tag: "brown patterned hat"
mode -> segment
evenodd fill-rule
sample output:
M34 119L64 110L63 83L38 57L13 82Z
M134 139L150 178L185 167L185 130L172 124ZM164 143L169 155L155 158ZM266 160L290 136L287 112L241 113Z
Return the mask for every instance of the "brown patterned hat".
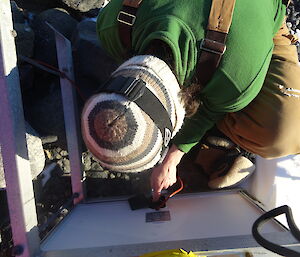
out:
M166 147L170 140L178 131L182 125L185 113L178 95L180 89L176 78L168 66L161 60L153 56L147 55L142 56L135 56L124 63L112 74L111 79L101 90L101 92L91 97L86 103L83 110L81 118L82 130L83 138L87 147L103 166L115 171L126 172L139 172L151 168L160 160L163 148Z

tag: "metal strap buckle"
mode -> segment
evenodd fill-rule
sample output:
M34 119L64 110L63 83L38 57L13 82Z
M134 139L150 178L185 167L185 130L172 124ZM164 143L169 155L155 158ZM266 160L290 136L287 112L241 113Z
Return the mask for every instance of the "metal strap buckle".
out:
M135 101L143 95L145 90L146 84L143 80L139 79L131 78L129 77L121 90L122 93L131 101Z
M135 101L143 95L146 87L146 83L142 80L131 77L118 76L113 78L112 78L106 83L105 83L100 92L104 92L115 93L120 94L124 96L129 100L131 101Z
M135 15L122 11L120 11L117 17L117 21L120 21L118 22L123 23L129 26L133 26L134 22L135 24L136 17ZM123 16L123 20L122 18L121 16Z
M225 53L226 49L226 45L217 41L212 40L210 39L206 39L206 38L202 40L200 44L200 49L208 52L212 52L211 53L223 55ZM205 46L205 41L207 41L211 43L212 43L218 47L211 49L213 48L209 48ZM219 50L220 49L222 50Z

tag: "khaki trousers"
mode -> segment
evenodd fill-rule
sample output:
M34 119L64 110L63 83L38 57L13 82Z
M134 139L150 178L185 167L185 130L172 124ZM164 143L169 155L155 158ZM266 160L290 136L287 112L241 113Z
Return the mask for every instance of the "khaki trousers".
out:
M228 113L222 121L218 124L218 128L234 142L243 148L251 152L259 155L265 158L273 158L300 153L300 68L298 60L296 45L292 45L293 40L287 28L285 22L273 39L275 47L274 48L271 62L262 89L256 98L246 107L238 112L232 113Z

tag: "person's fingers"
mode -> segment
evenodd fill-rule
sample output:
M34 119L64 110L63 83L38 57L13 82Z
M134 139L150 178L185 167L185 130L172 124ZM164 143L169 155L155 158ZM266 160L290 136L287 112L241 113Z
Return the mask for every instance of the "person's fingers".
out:
M177 168L173 169L170 173L169 171L169 186L171 186L175 184L177 180L176 169Z
M159 191L157 190L161 187L162 181L159 176L154 175L154 173L152 173L150 180L151 178L151 186L152 190Z
M150 179L150 182L152 190L152 200L154 201L158 201L160 197L161 192L163 189L167 189L171 186L176 183L177 180L176 175L176 166L172 167L173 166L164 165L160 165L162 166L155 167L152 172Z
M161 182L159 181L158 177L154 176L151 176L151 184L152 196L152 200L154 201L158 201L158 198L159 200L161 190L160 187Z
M174 185L177 181L177 178L175 177L171 177L169 180L169 186L170 186Z
M152 200L153 202L157 202L159 200L161 192L159 191L157 191L153 190L152 195Z
M162 190L167 188L168 186L165 181L161 181L160 184L158 180L157 182L159 183L154 183L154 185L152 189L153 190L152 193L152 197L153 201L158 201L160 197L161 193Z

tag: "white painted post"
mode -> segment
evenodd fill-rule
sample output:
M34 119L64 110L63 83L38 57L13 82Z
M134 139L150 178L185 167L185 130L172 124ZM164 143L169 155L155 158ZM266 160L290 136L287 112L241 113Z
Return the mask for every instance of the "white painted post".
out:
M9 0L1 0L0 3L0 142L4 168L7 194L12 231L14 246L14 255L23 257L36 256L39 251L39 238L37 224L37 219L33 189L25 135L25 127L18 72L16 65L16 52L14 39L15 33L13 29L11 10Z
M247 191L254 197L263 204L265 210L269 210L284 205L288 205L292 210L295 221L298 227L300 227L300 206L299 202L300 188L300 155L291 155L289 156L268 160L261 157L257 157L256 162L256 170L246 186ZM288 225L284 215L278 217L278 220L285 225Z

